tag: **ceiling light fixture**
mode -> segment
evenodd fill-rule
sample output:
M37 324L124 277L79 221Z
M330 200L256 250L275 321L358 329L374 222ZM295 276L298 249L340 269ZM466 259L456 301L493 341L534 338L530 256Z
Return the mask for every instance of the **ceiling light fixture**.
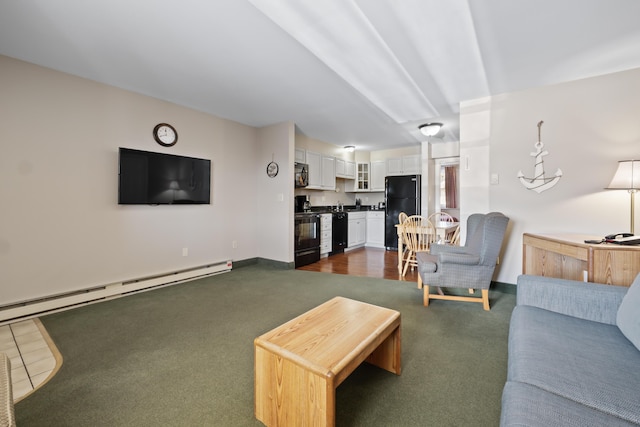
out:
M355 151L355 146L351 145L347 145L349 146L344 146L344 150L347 152L351 152L350 153Z
M437 134L439 132L443 125L442 123L428 123L426 124L420 125L418 128L424 136L433 136Z

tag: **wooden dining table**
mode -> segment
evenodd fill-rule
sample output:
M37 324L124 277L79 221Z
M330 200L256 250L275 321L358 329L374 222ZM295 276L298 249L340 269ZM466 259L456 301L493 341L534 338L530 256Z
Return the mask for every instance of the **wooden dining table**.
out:
M448 234L453 231L459 226L459 222L440 221L433 224L436 231L436 242L444 238ZM398 239L398 270L401 275L402 273L403 265L403 261L404 245L402 236L403 234L403 229L402 224L396 224L395 226L397 231Z

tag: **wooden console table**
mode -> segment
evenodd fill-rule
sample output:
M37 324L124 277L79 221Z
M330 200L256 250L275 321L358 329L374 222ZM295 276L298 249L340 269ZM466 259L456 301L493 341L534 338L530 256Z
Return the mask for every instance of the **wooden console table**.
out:
M523 274L528 274L615 285L629 286L640 271L640 246L629 246L605 243L597 244L585 244L584 240L600 240L603 236L598 236L575 234L556 234L540 235L523 233Z

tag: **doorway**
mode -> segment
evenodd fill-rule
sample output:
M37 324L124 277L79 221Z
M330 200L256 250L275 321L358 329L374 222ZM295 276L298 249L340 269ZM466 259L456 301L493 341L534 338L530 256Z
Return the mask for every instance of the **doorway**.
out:
M460 205L459 182L459 170L460 162L459 157L451 157L447 158L440 158L435 160L435 177L434 212L444 212L448 213L457 220L460 220Z

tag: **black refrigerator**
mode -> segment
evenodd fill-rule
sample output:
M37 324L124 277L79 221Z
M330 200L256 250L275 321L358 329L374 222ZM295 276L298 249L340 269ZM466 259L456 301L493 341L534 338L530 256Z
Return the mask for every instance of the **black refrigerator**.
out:
M404 176L387 176L385 179L385 247L389 250L397 250L398 244L396 224L398 224L398 219L400 212L405 212L408 216L421 214L421 175L406 175Z

